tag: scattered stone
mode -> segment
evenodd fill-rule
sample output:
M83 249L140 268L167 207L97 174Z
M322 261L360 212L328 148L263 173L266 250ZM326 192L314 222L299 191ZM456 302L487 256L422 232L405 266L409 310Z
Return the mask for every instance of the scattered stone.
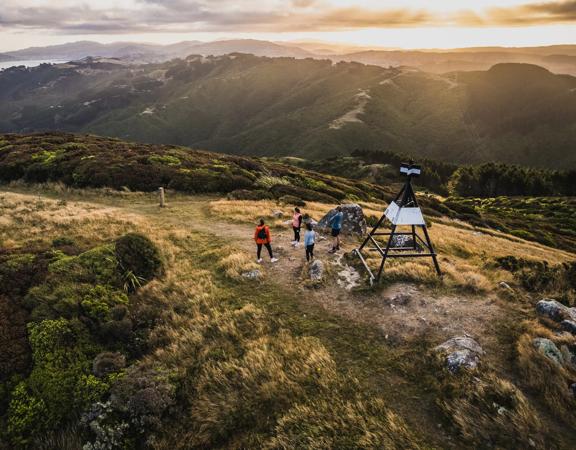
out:
M252 280L257 280L261 278L262 277L262 273L260 270L256 269L255 270L251 270L246 272L244 272L240 275L244 278Z
M576 309L568 307L555 300L549 299L543 299L537 303L536 308L537 313L541 315L557 322L560 322L564 320L571 320L576 321Z
M362 208L357 204L344 204L346 205L341 205L343 214L342 232L346 234L355 234L362 235L366 233L367 225ZM333 209L321 219L317 224L317 228L326 230L330 229L329 223L333 216L337 213L337 209Z
M318 281L322 280L324 273L324 263L320 260L314 260L310 265L308 271L309 269L309 276L312 281Z
M275 218L283 218L284 216L284 212L279 210L276 210L272 211L272 216Z
M506 290L511 291L513 291L512 287L507 283L503 281L502 280L499 284L499 287Z
M390 244L392 248L414 248L415 245L412 237L407 235L394 235L392 238L391 244ZM417 250L419 247L419 245L416 245Z
M563 365L564 359L563 355L554 342L546 338L533 338L533 344L538 351L547 358L552 361L560 365Z
M566 331L574 335L576 335L576 321L570 320L563 320L560 324L561 328L565 331Z
M391 298L392 303L393 302L399 305L407 305L412 299L411 295L402 293L400 293L395 295Z
M455 373L459 372L461 368L472 369L476 368L480 362L480 357L485 354L481 346L473 339L467 336L457 336L434 348L435 351L446 355L446 365L450 372Z

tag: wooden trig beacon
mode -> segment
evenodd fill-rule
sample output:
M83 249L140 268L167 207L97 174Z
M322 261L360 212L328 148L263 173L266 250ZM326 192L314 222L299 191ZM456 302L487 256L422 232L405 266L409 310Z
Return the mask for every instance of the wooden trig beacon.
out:
M438 276L442 275L438 262L426 225L422 212L418 204L412 185L412 178L417 177L421 174L421 166L411 163L401 163L400 173L407 177L406 182L394 200L389 205L384 214L370 232L360 247L354 250L362 262L370 277L370 282L379 281L384 270L385 263L388 258L409 257L431 257ZM378 252L382 259L376 276L368 265L362 251ZM390 222L390 231L383 231L386 222ZM423 238L417 231L422 230Z

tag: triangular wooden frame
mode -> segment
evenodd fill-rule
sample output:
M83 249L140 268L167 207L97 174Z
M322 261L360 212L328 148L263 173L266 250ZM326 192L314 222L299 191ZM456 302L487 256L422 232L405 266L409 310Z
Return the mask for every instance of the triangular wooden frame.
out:
M385 263L388 258L407 257L428 257L432 258L437 274L442 276L436 253L429 236L425 221L413 190L411 181L413 174L420 174L420 169L411 169L416 166L410 165L403 165L401 172L407 175L407 181L395 199L388 207L380 219L370 232L359 248L354 250L355 254L359 257L370 277L370 282L379 281L384 270ZM368 265L362 253L362 251L376 251L381 255L382 259L378 272L374 274ZM399 247L394 245L400 236L410 236L412 240L411 245ZM388 236L385 248L376 240L376 236ZM391 222L391 232L380 231L386 222ZM411 226L411 232L401 232L397 229L401 226ZM418 234L419 229L423 232L423 237Z

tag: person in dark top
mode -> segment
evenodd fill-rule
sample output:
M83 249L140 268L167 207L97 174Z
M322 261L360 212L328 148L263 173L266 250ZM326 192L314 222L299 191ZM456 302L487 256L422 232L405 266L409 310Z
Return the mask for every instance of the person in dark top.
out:
M330 219L329 224L331 227L331 235L334 239L333 246L329 253L334 253L340 249L340 235L342 227L343 221L343 217L344 217L341 206L338 205L336 214Z
M269 227L265 223L264 219L260 219L259 224L255 230L254 237L257 247L257 262L262 264L261 251L263 246L265 246L273 263L278 261L278 259L274 258L272 249L271 244L271 237Z

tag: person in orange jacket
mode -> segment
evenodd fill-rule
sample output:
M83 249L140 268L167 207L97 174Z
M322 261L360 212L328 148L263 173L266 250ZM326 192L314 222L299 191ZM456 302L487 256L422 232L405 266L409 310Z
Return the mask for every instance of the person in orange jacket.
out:
M257 262L262 264L261 251L264 245L268 251L268 252L273 263L278 261L278 259L274 258L272 249L271 244L271 239L269 227L265 223L264 219L260 219L259 224L256 228L254 235L254 239L256 243L257 247Z

